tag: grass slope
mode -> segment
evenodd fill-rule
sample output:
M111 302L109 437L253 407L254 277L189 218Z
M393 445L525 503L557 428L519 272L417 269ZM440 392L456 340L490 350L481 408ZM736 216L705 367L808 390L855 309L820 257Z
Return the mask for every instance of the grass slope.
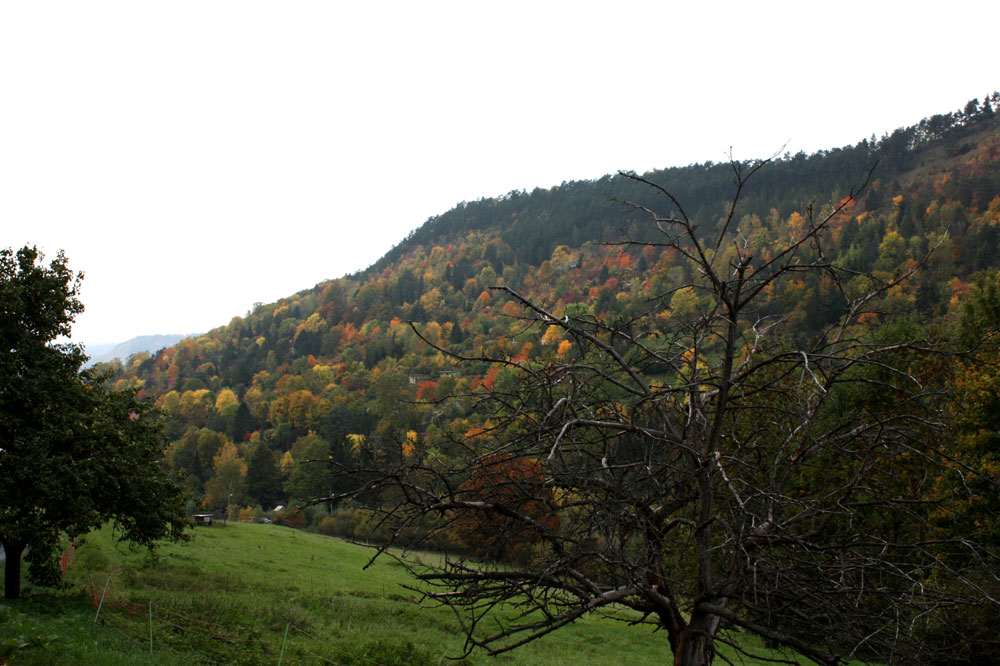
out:
M288 664L444 664L463 652L463 636L455 617L447 609L418 607L415 593L403 587L412 582L401 568L387 558L363 570L373 551L338 540L275 526L231 523L226 527L196 528L190 542L163 546L155 555L115 545L108 529L88 537L67 577L70 587L54 594L29 587L23 601L0 603L0 665L7 646L8 664L182 664L205 663L248 664ZM664 634L654 634L647 628L592 616L497 659L475 652L463 664L670 664L669 648ZM99 598L110 573L113 582L97 625L89 591ZM153 612L153 648L150 652L150 605ZM283 654L284 631L290 626Z

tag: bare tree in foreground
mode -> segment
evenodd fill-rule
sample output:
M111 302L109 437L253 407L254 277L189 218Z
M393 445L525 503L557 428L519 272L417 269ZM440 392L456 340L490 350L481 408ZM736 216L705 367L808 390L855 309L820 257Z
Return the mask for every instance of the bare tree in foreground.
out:
M943 465L934 443L947 431L941 392L927 379L939 352L911 326L858 324L904 276L864 276L833 265L824 252L824 240L844 204L815 215L764 252L737 223L737 204L747 178L761 166L734 166L736 193L727 217L710 232L699 228L667 190L638 176L656 205L628 202L659 229L659 246L683 257L690 280L662 299L689 305L611 323L588 315L561 317L509 288L499 288L523 307L527 326L560 326L574 351L561 362L542 365L486 358L504 367L480 407L489 411L488 429L433 455L413 456L395 469L354 470L364 481L357 495L380 498L372 510L401 530L422 523L478 543L480 557L427 566L410 562L427 599L454 607L467 633L469 649L479 646L494 654L510 650L594 612L652 624L664 630L677 666L711 664L719 642L747 650L741 631L829 666L860 658L891 662L930 648L920 638L939 611L985 594L961 570L984 563L978 546L940 533L931 523L959 469ZM790 329L770 298L789 280L800 280L818 273L844 313L822 333L807 340Z

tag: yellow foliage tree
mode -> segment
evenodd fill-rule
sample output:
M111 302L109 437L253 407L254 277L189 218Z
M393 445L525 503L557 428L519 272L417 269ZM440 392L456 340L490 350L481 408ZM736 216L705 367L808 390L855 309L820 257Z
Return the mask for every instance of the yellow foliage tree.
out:
M406 431L406 438L402 445L402 451L405 456L409 457L416 451L418 438L418 433L413 430Z
M247 465L239 456L238 450L232 442L227 440L213 458L215 476L206 483L205 507L212 508L227 506L233 502L239 502L243 499L245 478Z
M223 413L226 408L230 406L234 407L238 407L238 399L235 393L230 388L225 388L220 391L215 400L215 410L220 413Z
M678 317L685 317L693 314L697 311L698 303L698 297L693 288L689 286L685 286L674 292L670 302L671 316Z
M349 444L352 455L356 457L360 455L362 449L366 441L365 435L351 433L346 436Z
M541 344L546 346L554 344L562 338L563 332L561 327L554 325L549 325L546 330L541 339Z
M294 459L290 451L286 451L283 456L280 463L280 470L282 477L288 478L294 466Z

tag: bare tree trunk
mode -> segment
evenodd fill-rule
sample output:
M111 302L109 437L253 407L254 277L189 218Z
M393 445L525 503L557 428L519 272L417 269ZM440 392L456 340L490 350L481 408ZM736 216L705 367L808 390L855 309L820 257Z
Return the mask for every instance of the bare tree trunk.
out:
M715 656L713 638L719 623L718 617L713 615L701 613L695 611L678 644L674 657L674 666L711 666Z
M19 599L21 592L21 558L26 544L22 541L16 541L0 540L5 553L5 575L4 579L5 589L4 595L6 599Z

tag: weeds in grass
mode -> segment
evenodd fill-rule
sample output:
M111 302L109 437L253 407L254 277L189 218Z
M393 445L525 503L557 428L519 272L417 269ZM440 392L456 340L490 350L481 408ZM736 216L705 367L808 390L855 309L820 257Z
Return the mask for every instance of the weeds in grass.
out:
M17 611L7 607L0 606L0 660L7 661L16 651L30 648L49 649L64 639L58 634L54 633L48 628Z

